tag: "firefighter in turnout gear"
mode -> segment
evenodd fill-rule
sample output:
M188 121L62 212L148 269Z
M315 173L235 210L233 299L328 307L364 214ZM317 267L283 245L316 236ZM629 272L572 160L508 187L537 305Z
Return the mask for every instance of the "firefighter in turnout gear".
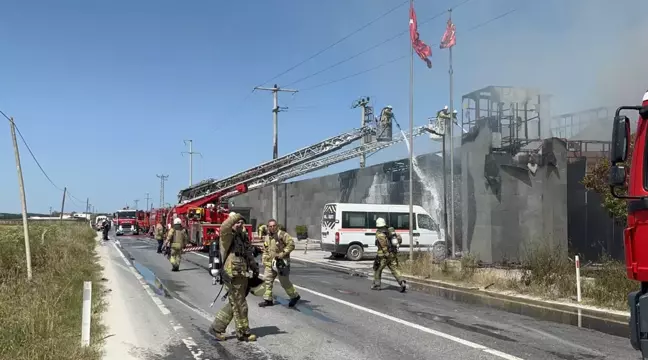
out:
M406 283L403 279L399 269L397 256L398 246L402 241L396 233L391 231L387 227L385 220L379 217L376 221L376 227L377 227L375 244L378 249L377 252L373 267L374 271L374 281L371 287L374 290L381 290L381 279L382 271L387 267L389 268L392 274L397 281L401 288L401 292L406 292Z
M246 296L249 289L251 279L258 278L259 269L252 253L251 247L242 230L245 221L240 214L230 213L229 217L224 221L220 228L219 256L223 264L221 272L221 277L227 289L227 294L229 309L225 306L216 316L210 331L217 339L224 340L224 332L231 319L228 320L230 310L235 323L237 340L242 341L256 341L256 336L250 333ZM259 291L257 283L255 293Z
M292 238L286 231L280 229L275 219L271 219L267 224L269 234L264 239L264 249L262 259L264 266L264 280L266 288L264 296L264 301L259 304L260 307L272 306L274 303L272 292L274 280L278 277L281 285L290 298L289 307L294 307L301 298L292 284L289 279L290 263L290 254L295 248L294 242Z
M154 237L157 242L158 242L157 253L162 253L162 248L164 241L164 227L161 222L161 220L158 220L154 230Z
M267 225L263 224L262 224L258 226L257 233L258 238L263 239L268 235L268 230Z
M211 326L210 332L217 340L222 341L226 340L226 330L228 326L234 318L234 313L232 307L228 301L216 314ZM249 279L247 288L245 294L245 298L249 294L260 297L264 295L265 287L264 282L258 277L258 273L255 273L253 277Z
M170 256L170 260L172 267L172 271L178 271L180 266L182 250L188 242L188 234L186 230L182 225L182 222L180 218L175 218L173 221L173 226L169 231L167 235L166 242L166 246L170 247L171 252Z

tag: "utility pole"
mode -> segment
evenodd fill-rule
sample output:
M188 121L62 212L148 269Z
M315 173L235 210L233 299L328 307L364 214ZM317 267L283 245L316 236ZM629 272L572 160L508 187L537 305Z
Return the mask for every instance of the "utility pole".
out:
M89 198L87 198L86 203L86 211L84 212L88 213L90 212L89 205Z
M278 114L280 110L278 103L278 94L280 91L293 93L297 93L299 90L285 89L279 88L276 83L273 88L259 87L255 87L254 90L259 90L272 91L273 93L273 159L278 158ZM277 220L278 212L277 189L277 185L275 182L272 186L272 215L273 219Z
M138 210L138 204L140 200L139 199L135 199L134 201L135 205L135 210Z
M163 207L164 201L164 182L168 180L169 175L165 175L163 174L161 175L156 175L159 179L160 177L160 206Z
M60 216L60 220L62 221L63 217L65 202L66 195L67 191L67 189L65 186L64 189L62 201Z
M203 155L199 152L194 152L192 148L192 144L193 140L184 140L185 146L188 142L189 150L188 152L183 152L180 154L185 154L185 153L189 155L189 186L193 186L192 174L193 176L193 156L194 154L202 156Z
M11 133L15 156L16 166L19 184L19 188L21 201L24 237L27 274L28 281L31 281L32 277L31 256L30 249L30 244L28 226L27 212L26 197L23 178L18 145L17 143L14 119L11 116L10 121L10 127Z
M366 97L358 100L352 105L352 109L353 108L361 107L361 129L367 125L368 105L370 101L370 97ZM360 156L360 168L365 168L366 164L366 154L362 153ZM371 141L371 134L361 137L361 146Z
M146 194L146 209L149 210L149 200L151 199L148 192Z
M49 209L49 213L51 217L52 212L52 208L50 205Z

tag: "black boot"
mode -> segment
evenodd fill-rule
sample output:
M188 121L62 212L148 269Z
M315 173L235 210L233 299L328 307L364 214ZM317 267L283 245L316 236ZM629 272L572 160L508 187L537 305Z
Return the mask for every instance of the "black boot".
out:
M258 306L263 308L275 305L273 300L265 300L257 305L260 305Z
M402 293L406 292L407 288L406 286L406 282L405 280L401 280L399 283L399 284L401 287L400 292Z
M288 305L290 308L294 307L301 298L300 295L297 295L297 296L291 299Z

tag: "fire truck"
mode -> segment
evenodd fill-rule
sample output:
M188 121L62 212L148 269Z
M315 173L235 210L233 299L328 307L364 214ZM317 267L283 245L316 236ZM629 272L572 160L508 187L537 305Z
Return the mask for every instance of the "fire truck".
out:
M641 351L643 359L648 359L648 188L648 158L646 142L648 138L648 91L643 95L642 106L621 106L616 111L614 119L610 157L611 166L609 176L609 183L612 195L618 198L627 200L627 223L624 233L625 255L627 278L640 282L640 290L628 294L628 301L631 315L629 323L631 344L637 350ZM630 120L623 112L631 111L639 113L637 129L635 135L633 152L629 170L624 166L628 158L630 141L632 141Z
M376 141L372 141L377 132L378 122L374 120L374 127L368 120L365 126L338 135L236 174L220 180L209 179L180 191L178 195L178 204L171 208L167 217L167 224L169 228L175 217L180 217L190 233L191 243L196 247L202 247L202 250L208 250L209 245L219 237L220 225L229 214L228 199L240 194L274 184L324 168L328 166L383 149L405 140L408 134L402 132L395 137L385 135L385 131L381 130ZM431 132L429 125L412 129L412 137ZM365 138L361 146L332 154L355 141ZM255 232L251 225L245 225L252 239ZM365 114L373 116L373 111L365 111Z
M127 234L137 235L139 234L139 230L137 222L137 214L136 210L128 209L130 208L126 207L120 210L119 210L113 214L115 227L116 235L119 236Z
M136 212L137 216L136 223L140 233L146 234L149 233L150 227L150 212L142 210L139 210Z
M148 234L152 236L154 233L155 227L159 219L164 226L167 222L166 223L166 218L168 211L169 210L165 208L161 208L159 209L152 209L150 213L149 224L149 229Z

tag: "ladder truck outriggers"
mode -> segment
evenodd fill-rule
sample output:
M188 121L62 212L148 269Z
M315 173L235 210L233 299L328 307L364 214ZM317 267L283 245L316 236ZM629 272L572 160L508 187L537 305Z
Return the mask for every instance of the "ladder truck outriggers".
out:
M208 250L211 244L219 238L220 225L229 215L228 199L234 196L300 176L347 160L376 152L407 139L408 133L403 132L391 137L391 122L387 124L367 125L330 138L223 179L208 179L188 188L181 190L178 195L178 204L167 211L166 222L169 227L175 217L180 217L189 232L191 246L184 251ZM364 141L362 145L345 151L337 151L363 137L378 140L376 141ZM413 136L419 136L431 132L430 125L413 128ZM246 228L250 237L253 238L254 230L249 223ZM384 127L388 125L389 134L385 133Z

